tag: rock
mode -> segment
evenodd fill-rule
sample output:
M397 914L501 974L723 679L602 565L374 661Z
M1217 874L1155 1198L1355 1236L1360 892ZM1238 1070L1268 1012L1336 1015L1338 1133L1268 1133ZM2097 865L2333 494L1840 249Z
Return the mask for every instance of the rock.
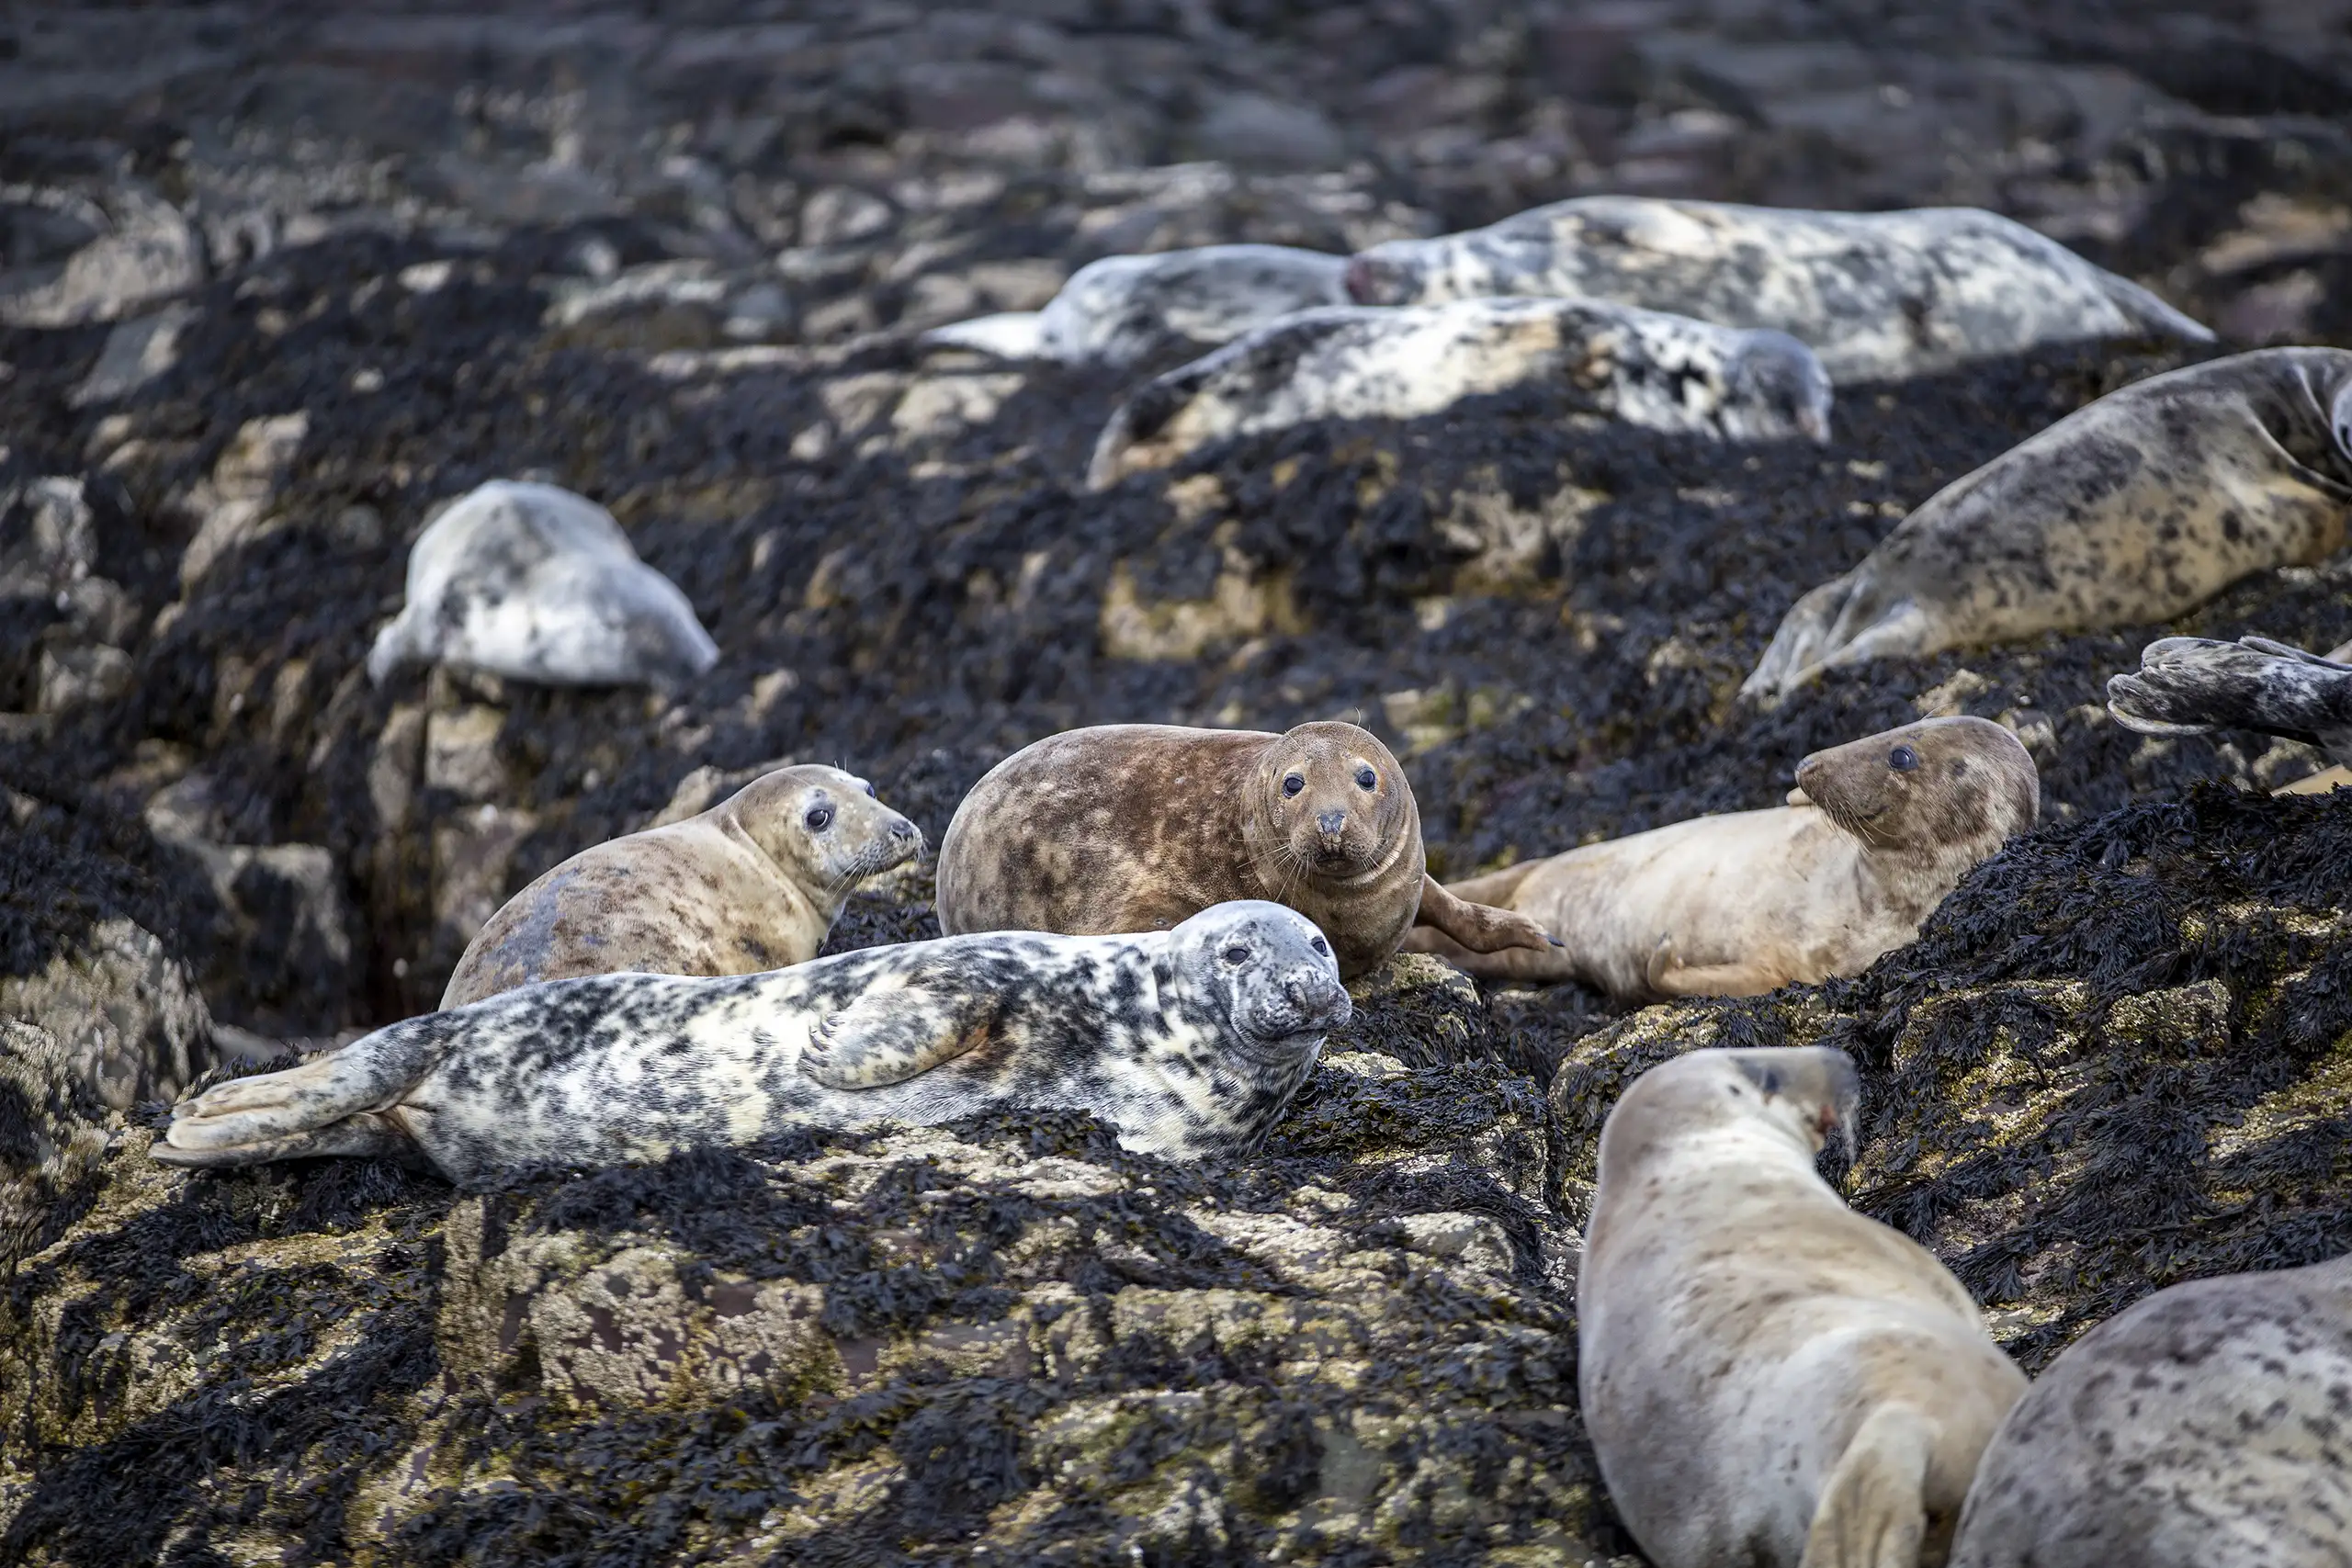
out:
M110 194L116 210L103 214L96 205L62 192L27 191L22 198L71 214L104 231L64 260L53 277L0 295L0 321L20 326L54 328L118 319L144 304L192 289L203 280L203 246L185 219L171 205L126 186Z
M271 513L271 502L309 432L309 415L300 412L245 422L217 460L209 477L192 491L187 502L201 519L198 532L182 556L179 576L184 589L197 585L231 550L255 543L285 525L284 520Z
M44 648L41 655L36 711L47 714L62 713L77 707L112 703L119 699L130 689L134 666L130 655L119 648L100 646Z
M109 333L92 370L70 395L69 401L76 408L121 400L165 374L178 362L177 345L180 335L201 316L192 306L175 305L149 315L119 323Z
M17 1021L0 1019L0 1269L11 1269L17 1259L48 1245L87 1201L99 1178L99 1165L114 1136L107 1110L50 1032Z
M0 485L0 598L22 596L48 598L89 576L96 569L96 534L83 479L64 477L48 477Z
M75 1082L87 1086L108 1108L122 1111L143 1100L175 1099L209 1062L209 1015L187 967L153 932L119 917L99 920L70 951L59 953L36 973L0 976L0 1018L32 1025L50 1035L57 1059Z

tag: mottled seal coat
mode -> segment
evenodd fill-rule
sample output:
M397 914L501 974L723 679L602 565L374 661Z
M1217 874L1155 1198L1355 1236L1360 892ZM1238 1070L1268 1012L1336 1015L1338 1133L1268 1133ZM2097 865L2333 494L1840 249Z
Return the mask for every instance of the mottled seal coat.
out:
M1983 1448L2027 1381L1990 1339L1969 1293L1928 1252L1898 1232L1849 1211L1814 1167L1828 1130L1843 1130L1849 1148L1858 1087L1851 1061L1836 1049L1698 1050L1644 1073L1613 1108L1601 1133L1598 1185L1577 1285L1581 1412L1615 1508L1657 1568L1901 1568L1941 1562Z
M763 974L713 978L619 974L547 982L398 1023L295 1068L226 1082L181 1105L153 1156L169 1164L215 1168L311 1155L386 1155L422 1159L462 1185L530 1165L649 1161L683 1147L748 1143L794 1128L940 1122L1001 1106L1081 1109L1102 1117L1136 1150L1187 1157L1253 1149L1310 1071L1325 1035L1351 1013L1327 941L1295 911L1260 901L1221 905L1163 932L1084 939L1016 931L865 949Z
M1114 412L1094 448L1087 479L1100 489L1132 472L1164 467L1216 440L1326 419L1408 418L1435 413L1465 398L1541 382L1568 388L1589 412L1652 429L1735 440L1827 439L1831 390L1819 362L1801 343L1782 333L1738 331L1682 317L1588 300L1510 299L1394 310L1340 307L1299 312L1259 328L1219 350L1144 385Z
M2338 764L2352 764L2352 646L2324 657L2256 636L2233 643L2194 637L2167 637L2147 645L2140 671L2119 674L2109 679L2108 708L2129 729L2156 735L2202 734L2222 727L2248 729L2316 745Z
M1299 310L1348 303L1344 279L1347 257L1288 247L1261 244L1231 244L1101 259L1079 269L1040 311L999 313L933 330L922 340L936 345L972 348L1006 356L1126 366L1170 340L1218 345L1253 327Z
M1838 383L1904 378L2050 343L2141 336L2208 344L2214 334L2139 286L2098 268L2025 225L1978 209L1928 209L1877 213L1820 212L1620 196L1596 196L1535 209L1479 230L1433 239L1392 241L1360 254L1349 265L1348 291L1359 304L1404 305L1496 295L1584 297L1671 311L1732 326L1780 329L1810 344Z
M1912 513L1853 570L1805 594L1789 612L1742 694L1770 698L1823 670L1888 657L1920 658L1949 648L2160 621L2188 610L2256 570L2316 563L2344 547L2352 513L2352 351L2285 347L2231 356L2152 378L2098 400L1942 490Z
M493 480L459 498L424 530L408 557L404 609L378 637L368 661L370 677L379 682L407 662L439 661L542 684L680 684L708 671L718 651L677 586L639 558L613 515L584 497L547 484Z
M944 931L1036 929L1080 934L1159 930L1229 898L1272 898L1304 913L1329 937L1343 976L1354 977L1387 959L1416 920L1438 926L1472 951L1551 942L1528 917L1462 902L1428 877L1417 806L1400 765L1377 738L1351 724L1317 721L1282 733L1119 724L1068 731L1034 743L994 767L961 803L940 846L936 908Z
M831 767L803 765L774 770L696 817L594 845L545 873L501 908L465 950L440 1003L447 1010L537 981L623 971L698 976L747 975L814 958L856 882L908 861L921 847L922 835L912 823L878 802L868 782Z
M1801 763L1791 806L1699 818L1532 861L1450 886L1457 897L1516 909L1539 920L1564 942L1560 950L1471 953L1435 932L1416 929L1406 945L1442 955L1480 977L1549 982L1576 979L1632 1002L1681 995L1748 995L1860 972L1882 954L1905 943L1967 872L2038 818L2039 776L2030 753L2006 728L1977 717L1929 719L1810 755Z
M2352 1562L2352 1258L2312 1267L2200 1280L2166 1289L2092 1330L2053 1362L2005 1419L1984 1453L1954 1542L1951 1568L2343 1568Z

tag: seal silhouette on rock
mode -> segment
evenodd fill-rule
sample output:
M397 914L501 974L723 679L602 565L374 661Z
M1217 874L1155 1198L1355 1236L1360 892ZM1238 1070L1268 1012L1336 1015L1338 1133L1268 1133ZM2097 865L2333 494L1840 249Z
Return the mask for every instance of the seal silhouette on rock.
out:
M1182 1158L1249 1151L1260 1142L1311 1070L1325 1036L1351 1015L1328 941L1296 911L1257 900L1219 905L1164 932L1079 938L1012 931L864 949L761 974L714 978L620 974L545 982L392 1025L300 1066L222 1083L181 1104L153 1157L172 1165L222 1168L311 1155L385 1156L422 1161L461 1185L536 1165L650 1162L680 1148L751 1143L795 1128L942 1122L999 1107L1083 1110L1110 1122L1129 1148Z
M1573 296L1670 311L1731 326L1779 329L1808 344L1838 383L1905 378L2047 344L2130 336L2209 344L2214 334L2138 285L2099 268L2031 229L1987 210L1953 208L1870 213L1825 212L1623 196L1593 196L1533 209L1485 228L1427 240L1394 240L1361 253L1350 262L1346 287L1358 304L1400 306L1498 295Z
M1912 513L1854 569L1805 594L1788 613L1741 694L1774 698L1822 671L1889 657L1921 658L1947 649L2160 621L2191 609L2249 573L2317 562L2344 548L2352 514L2352 352L2324 347L2258 350L2156 376L2101 398L1940 491Z
M1411 931L1407 947L1441 955L1481 978L1541 982L1580 981L1629 1002L1687 995L1749 995L1861 972L1884 953L1905 944L1964 874L2039 818L2039 774L2026 748L2003 726L1972 716L1925 720L1813 754L1802 762L1788 807L1701 818L1529 862L1449 886L1458 897L1515 909L1538 920L1563 941L1559 950L1470 953L1430 930Z
M545 873L503 906L469 944L441 999L446 1010L527 984L563 977L626 971L696 976L746 975L813 959L856 883L907 861L920 850L922 836L911 822L878 802L869 783L836 768L803 764L774 770L699 815L590 847Z
M1213 347L1262 323L1302 309L1346 303L1346 257L1284 246L1229 243L1148 254L1104 257L1077 270L1042 310L1004 312L943 326L922 335L925 344L977 349L1003 356L1127 366L1170 340Z
M403 610L376 638L367 668L379 684L405 663L439 661L529 682L563 685L639 684L675 687L706 672L718 659L716 646L676 585L639 559L612 513L585 498L551 485L502 480L486 483L458 499L428 525L410 550Z
M1951 1568L2331 1568L2352 1562L2352 1472L2345 1454L2352 1435L2352 1258L2314 1266L2199 1280L2165 1289L2096 1327L2059 1356L2005 1419L1983 1456L1953 1545Z
M1566 388L1589 413L1665 432L1747 441L1828 437L1830 383L1812 352L1786 333L1723 328L1692 319L1589 300L1508 299L1402 309L1329 308L1287 315L1140 388L1114 412L1093 449L1087 482L1098 490L1130 473L1168 466L1216 440L1327 419L1410 418L1437 413L1463 399L1538 383Z
M1829 1563L1895 1568L1942 1561L1983 1448L2027 1382L1989 1337L1969 1292L1929 1253L1901 1233L1850 1211L1815 1169L1827 1133L1841 1130L1850 1151L1858 1090L1853 1065L1842 1051L1816 1047L1695 1051L1645 1072L1611 1111L1600 1140L1598 1189L1577 1280L1580 1410L1616 1510L1657 1568L1821 1568Z
M1415 921L1437 926L1473 952L1552 942L1529 917L1463 902L1428 877L1417 806L1400 764L1376 737L1351 724L1320 721L1282 733L1117 724L1067 731L1033 743L998 764L963 799L941 843L936 907L943 931L1040 930L1081 934L1161 930L1227 899L1272 898L1303 913L1329 936L1343 976L1360 976L1392 956Z

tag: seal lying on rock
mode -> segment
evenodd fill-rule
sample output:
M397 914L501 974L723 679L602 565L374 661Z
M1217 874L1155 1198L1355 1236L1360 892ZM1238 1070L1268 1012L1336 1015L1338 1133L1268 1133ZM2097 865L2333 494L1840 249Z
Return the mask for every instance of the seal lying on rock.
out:
M1853 570L1805 594L1789 612L1741 694L1775 697L1823 670L1888 657L1924 658L1949 648L2160 621L2188 610L2256 570L2316 563L2344 547L2352 510L2352 350L2284 347L2239 355L2154 377L2100 399L1948 486L1913 512Z
M1042 310L1033 312L1006 312L951 324L922 334L925 344L977 349L1004 356L1125 366L1170 339L1213 347L1253 327L1295 310L1349 302L1344 284L1345 257L1272 244L1230 244L1101 259L1078 270Z
M741 975L804 963L816 955L854 883L904 863L919 850L922 836L911 822L879 803L867 782L831 767L803 765L775 770L696 817L594 845L549 870L513 897L475 934L440 1000L446 1010L541 980L626 971L698 976Z
M1351 724L1316 721L1280 734L1150 725L1112 725L1068 731L1034 743L997 764L961 802L940 846L936 907L943 931L1041 930L1084 934L1164 929L1223 900L1271 897L1307 915L1329 938L1342 975L1352 979L1389 958L1416 920L1439 927L1470 951L1554 944L1529 917L1463 902L1427 876L1417 805L1400 765L1377 738Z
M2116 674L2109 682L2109 712L2128 729L2155 735L2203 734L2218 728L2244 728L2317 745L2336 763L2352 765L2352 644L2324 657L2268 639L2248 636L2235 643L2193 637L2166 637L2147 646L2139 672Z
M1968 1292L1926 1250L1897 1231L1849 1211L1814 1167L1828 1130L1841 1129L1850 1150L1858 1085L1850 1059L1833 1048L1697 1050L1644 1073L1608 1115L1600 1145L1598 1186L1577 1279L1580 1408L1611 1499L1645 1555L1660 1568L1821 1568L1829 1564L1893 1568L1941 1562L1982 1450L2027 1381L1990 1339Z
M1737 331L1683 317L1589 300L1508 299L1395 310L1335 307L1284 317L1140 388L1114 412L1092 454L1087 482L1098 490L1130 473L1163 467L1216 440L1326 419L1411 418L1437 412L1465 398L1541 382L1568 387L1589 412L1651 429L1744 441L1828 437L1830 383L1812 352L1784 333Z
M1884 953L1905 944L1966 873L2038 819L2039 775L2029 752L2007 728L1978 717L1928 719L1807 756L1787 807L1702 818L1530 862L1450 886L1456 896L1530 914L1563 940L1560 950L1472 953L1426 929L1408 933L1408 949L1437 953L1479 977L1544 982L1579 980L1629 1002L1687 995L1749 995L1861 972Z
M2059 1356L2004 1421L1984 1452L1950 1559L1953 1568L2332 1568L2352 1562L2352 1476L2344 1451L2352 1387L2352 1259L2339 1258L2317 1266L2199 1280L2165 1289L2095 1328Z
M409 554L404 609L377 637L368 660L369 677L379 682L410 661L442 661L537 684L680 684L709 670L718 651L683 593L667 579L640 560L611 513L580 495L546 484L492 480L458 499L423 532Z
M1427 240L1395 240L1360 254L1348 265L1347 290L1362 305L1408 305L1497 295L1577 296L1683 314L1732 326L1780 329L1810 344L1839 383L1907 377L2051 343L2137 336L2210 344L2214 334L2139 286L2101 269L2024 225L1980 209L1929 209L1874 213L1820 212L1623 196L1595 196L1542 207L1478 230Z
M749 1143L795 1128L942 1122L1001 1106L1082 1109L1112 1122L1128 1147L1178 1157L1248 1151L1261 1141L1310 1071L1325 1035L1351 1014L1329 944L1306 918L1275 904L1250 900L1208 909L1166 932L1082 939L1015 931L865 949L761 974L713 978L619 974L548 982L392 1025L301 1066L223 1083L180 1105L153 1157L170 1165L221 1167L316 1155L418 1156L459 1184L534 1165L649 1161L686 1146Z

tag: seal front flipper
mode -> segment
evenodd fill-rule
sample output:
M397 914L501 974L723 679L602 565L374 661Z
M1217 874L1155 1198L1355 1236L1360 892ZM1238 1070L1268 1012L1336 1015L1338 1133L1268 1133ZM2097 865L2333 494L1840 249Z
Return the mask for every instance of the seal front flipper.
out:
M800 1064L802 1073L826 1088L849 1091L880 1088L903 1082L978 1048L986 1039L1001 1009L1001 998L989 993L961 995L913 987L874 993L818 1022Z
M1935 1424L1907 1405L1885 1404L1874 1409L1856 1430L1826 1484L1808 1534L1799 1568L1917 1568L1926 1532L1924 1489L1936 1436Z
M1659 998L1710 996L1737 997L1764 995L1797 978L1758 961L1702 965L1686 965L1679 960L1671 936L1662 937L1647 961L1645 978L1652 992Z
M1521 947L1544 952L1562 946L1540 923L1519 912L1462 899L1425 874L1415 924L1433 927L1472 952L1487 954Z

